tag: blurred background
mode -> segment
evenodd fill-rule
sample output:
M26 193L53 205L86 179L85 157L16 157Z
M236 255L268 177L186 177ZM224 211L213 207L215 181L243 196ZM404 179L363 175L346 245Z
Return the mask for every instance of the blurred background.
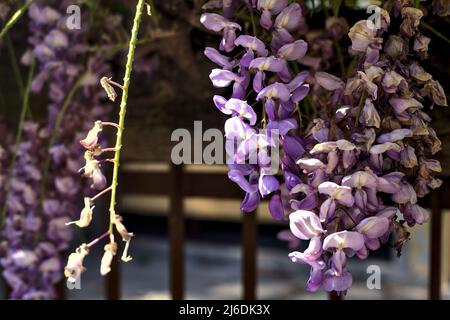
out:
M288 227L273 220L267 210L267 203L262 203L254 214L243 215L239 208L243 195L232 182L227 181L225 166L192 165L174 166L170 163L171 134L174 129L183 128L192 131L195 120L201 120L203 129L222 128L226 117L217 111L212 102L212 96L222 92L212 87L208 76L214 65L203 56L204 47L217 45L219 38L202 28L199 19L204 1L186 0L152 0L153 16L142 23L135 70L130 91L119 185L119 205L128 229L136 234L130 250L134 258L132 262L115 266L109 277L101 277L98 272L103 248L97 247L87 256L80 290L63 290L66 283L58 284L58 296L70 299L166 299L183 297L189 299L238 299L251 296L263 299L328 299L325 292L309 293L304 288L310 272L307 267L292 263L287 256L290 251L286 243L277 239L277 234ZM14 144L7 131L14 134L20 117L23 93L26 88L31 62L27 60L27 51L38 52L29 101L30 112L25 119L50 126L55 117L52 110L61 108L65 100L57 97L59 88L54 87L68 79L59 78L49 71L49 62L59 61L64 69L75 66L77 71L88 68L94 85L83 83L84 96L72 103L68 115L75 115L75 120L68 119L61 128L62 133L71 131L61 143L69 145L90 127L96 114L112 121L116 118L118 105L106 100L98 83L99 77L107 75L120 82L123 72L127 39L134 8L134 1L59 1L43 0L34 2L41 10L25 14L0 44L0 110L2 146ZM386 247L364 261L350 259L349 268L354 276L354 285L345 299L425 299L429 297L430 268L430 223L412 230L412 240L405 245L401 258L397 258L394 250ZM48 31L39 19L54 19L43 8L52 7L62 19L66 14L65 8L74 3L80 6L82 14L80 31L66 30L69 44L51 54L39 47ZM445 209L447 201L439 200L435 208L439 215L440 237L438 279L443 299L450 299L450 216ZM427 71L440 81L446 92L450 92L449 82L448 43L427 30L422 32L432 38L429 49L431 58L426 63ZM444 108L432 112L435 128L445 148L439 155L444 169L443 179L450 173L448 134L450 114ZM95 214L93 224L88 228L74 232L66 247L59 249L64 258L80 243L88 241L102 233L106 223L101 214ZM349 25L367 16L365 10L369 1L343 1L340 16L348 17ZM366 286L368 265L378 265L381 270L381 290L369 290ZM0 26L26 1L0 0ZM427 22L448 37L448 18L433 17ZM309 25L312 33L323 28L325 19L319 10ZM80 191L73 197L74 213L83 205ZM73 76L61 89L65 97L75 81ZM107 203L97 205L96 212L107 214ZM5 298L9 290L3 282L0 296ZM445 199L446 183L439 199Z

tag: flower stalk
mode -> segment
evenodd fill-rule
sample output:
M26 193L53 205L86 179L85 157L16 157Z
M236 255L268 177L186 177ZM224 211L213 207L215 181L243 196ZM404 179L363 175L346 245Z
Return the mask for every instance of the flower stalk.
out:
M31 84L34 73L35 67L35 62L33 59L29 72L28 76L27 83L23 96L23 100L18 127L17 130L16 139L14 149L10 166L8 170L7 178L4 186L5 196L5 200L2 209L0 213L0 227L3 226L4 217L5 217L8 206L8 198L10 186L12 180L14 169L16 162L20 144L22 140L23 127L25 121L26 115L29 109L29 100L31 88Z
M26 11L31 4L32 4L33 0L29 0L29 1L25 3L22 7L18 9L6 24L0 32L0 40L2 40L7 33L17 22L20 18Z
M122 217L116 213L115 209L118 180L118 170L120 163L120 153L122 146L122 139L124 128L128 96L128 92L131 80L131 75L141 18L145 2L144 0L139 0L137 5L128 52L123 85L116 82L105 76L100 79L100 84L103 88L111 101L115 101L117 95L113 86L120 88L122 92L119 115L119 120L118 124L111 122L96 121L93 127L88 133L85 139L81 140L80 144L86 149L84 157L86 162L85 166L78 171L85 177L92 179L92 183L91 187L100 191L93 198L85 197L85 207L81 213L79 220L67 223L68 224L75 224L80 227L86 227L90 224L95 206L94 201L103 195L109 192L111 193L109 212L110 219L108 228L106 232L86 245L82 245L85 250L79 249L69 257L68 263L66 267L66 276L70 279L73 275L75 270L78 275L83 271L82 262L89 249L103 239L109 236L110 242L104 246L104 254L101 261L100 274L105 275L110 272L113 259L117 252L118 246L114 238L114 225L116 230L120 235L125 244L121 260L125 262L131 261L132 257L128 255L129 245L134 234L128 232L122 222ZM98 135L103 131L104 126L113 127L117 129L115 146L104 148L99 144L99 139ZM101 165L106 162L114 163L111 186L105 188L107 184L106 178L101 171ZM114 152L114 158L96 159L105 152ZM71 261L79 261L76 269L72 267Z
M128 96L129 88L131 80L131 73L134 59L136 43L137 45L139 27L145 2L144 0L139 0L139 1L136 7L136 12L133 25L128 54L124 79L122 97L120 107L118 128L115 148L116 152L115 151L113 174L111 188L111 198L109 210L110 216L109 232L112 232L113 227L113 223L116 213L115 214L116 197L118 182L118 171L120 163L120 153L122 146L122 139L124 128Z
M72 87L68 95L65 100L63 105L57 117L56 122L51 134L48 145L48 151L54 145L57 139L60 127L61 127L64 117L75 95L81 85L83 80L87 73L83 73L78 79ZM51 161L51 154L49 151L44 163L43 172L43 176L41 184L40 193L40 203L42 204L45 196L47 185L48 175L50 167Z

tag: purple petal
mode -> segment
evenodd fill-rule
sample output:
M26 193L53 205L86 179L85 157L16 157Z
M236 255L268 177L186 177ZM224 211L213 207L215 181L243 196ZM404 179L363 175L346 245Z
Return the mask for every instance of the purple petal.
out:
M287 84L288 89L292 92L297 88L304 83L304 82L309 76L309 72L307 71L303 71L299 73Z
M224 17L218 14L212 13L205 13L201 15L200 22L208 29L215 32L218 32L227 27L228 28L234 28L240 30L241 30L241 27L236 23L231 22Z
M291 232L297 237L303 240L307 240L319 236L324 233L323 229L318 216L314 212L310 211L302 210L297 210L289 215L290 225Z
M409 202L415 204L417 201L417 197L416 193L414 189L409 183L405 182L400 185L400 190L396 193L392 195L391 199L396 203L401 204L405 204Z
M369 172L363 171L358 171L349 176L344 177L342 180L342 185L346 186L359 189L363 187L372 188L376 188L378 180L377 181L377 176Z
M377 190L381 192L393 194L398 192L400 189L400 183L404 176L404 173L398 172L393 172L378 178L378 181Z
M278 130L279 135L284 136L286 136L290 130L297 129L298 125L296 120L292 118L288 118L290 119L286 119L279 121L270 121L267 126L267 130L271 131L274 130Z
M289 171L285 171L284 174L284 178L286 186L288 189L293 187L301 182L300 178L295 174Z
M273 192L274 192L279 189L279 183L277 179L272 175L261 175L259 179L258 186L261 195L264 197Z
M247 51L242 57L239 62L239 64L241 67L242 68L246 68L248 69L250 65L251 61L255 60L254 59L254 55L253 51Z
M364 239L363 235L357 232L349 231L342 231L331 234L324 239L323 248L325 250L332 248L338 249L342 249L349 248L355 251L360 250L364 245Z
M306 84L299 87L293 92L292 96L292 100L295 104L296 103L302 100L308 95L310 88L308 84Z
M407 203L403 212L403 215L409 226L415 226L413 225L418 224L420 225L426 223L429 219L429 213L427 210L416 204Z
M251 184L244 176L240 171L233 169L228 172L228 175L229 179L239 185L239 187L248 193L254 193L258 190L258 186L255 184Z
M255 58L250 64L249 68L252 69L256 69L260 71L264 71L279 72L283 69L283 60L272 56L268 56L270 57L263 57Z
M326 222L335 216L336 202L331 198L329 198L322 203L320 207L320 214L319 212L321 222Z
M351 191L351 188L347 186L341 186L333 182L327 181L322 183L321 183L318 188L318 192L322 194L326 194L340 203L346 206L350 207L353 205L354 201Z
M240 77L234 73L228 70L218 69L213 69L210 74L210 78L212 82L215 87L226 87L230 85L233 81L239 82L243 80L244 79Z
M277 55L280 57L289 61L292 61L297 60L303 58L306 53L308 48L308 44L303 40L298 40L294 42L283 46L278 50Z
M288 242L288 248L292 250L298 248L301 242L297 237L295 237L289 229L288 229L280 231L277 235L277 239Z
M234 66L234 62L232 61L227 57L219 53L216 49L210 47L206 47L204 51L205 56L211 60L213 62L217 64L223 68L230 69Z
M285 29L289 31L293 31L298 28L303 19L302 13L302 9L298 3L294 3L283 9L280 13L275 20L274 26L279 29Z
M282 221L285 220L283 205L282 203L280 194L277 191L271 198L269 202L269 211L272 217L276 220Z
M322 72L316 72L315 77L317 83L325 89L329 91L342 90L344 86L344 82L342 80L335 76L328 73Z
M240 116L249 120L250 125L255 125L255 124L257 120L257 116L256 114L250 105L248 105L246 101L244 101L237 99L232 98L227 101L225 105L225 108L229 110L233 111L239 115Z
M382 135L378 137L377 142L379 143L394 142L402 140L406 137L411 137L413 136L413 132L409 129L396 129L388 133Z
M316 193L310 193L312 194L308 194L305 198L300 201L295 199L290 200L290 204L292 209L295 210L310 210L308 211L315 210L318 206L318 202Z
M323 283L323 273L321 269L317 268L311 268L310 275L310 276L307 282L306 289L310 292L314 292L318 290L322 285Z
M396 97L389 100L390 104L391 105L395 112L395 113L400 114L409 109L416 110L420 108L423 108L423 106L420 102L413 98L404 98Z
M329 271L325 272L323 284L323 288L327 291L329 292L333 291L340 292L344 292L350 288L352 284L352 276L348 271L344 271L342 275L340 276L335 275L332 270L327 270Z
M255 211L259 203L260 199L258 192L247 192L245 197L241 204L241 205L240 209L244 212L245 212L249 213Z
M286 154L295 161L297 161L305 152L305 150L299 138L295 136L284 135L282 145L283 143L283 148Z
M257 53L259 56L263 57L267 56L268 52L269 51L265 48L265 44L262 41L257 38L253 36L245 35L240 35L235 41L235 45L237 46L241 46L247 49Z
M260 100L264 97L271 99L277 98L283 102L288 101L290 98L290 93L286 85L276 82L261 90L257 96L256 100Z
M249 136L253 134L254 134L254 130L246 123L240 118L238 117L233 117L229 119L225 122L225 124L224 129L226 138L231 140L236 139L242 141L243 141Z
M101 190L105 188L106 186L106 178L101 171L99 167L98 167L93 171L92 176L93 182L92 187L98 190Z
M260 10L267 10L270 14L275 15L281 12L288 4L288 0L258 0L257 3L257 8Z
M271 16L271 14L269 10L263 10L262 14L261 15L260 24L263 28L268 30L269 29L272 27L273 23Z
M227 100L223 97L219 95L214 95L213 98L214 103L218 110L219 109L222 113L227 114L232 114L232 111L226 108L226 106Z
M331 269L334 273L335 275L340 276L341 276L345 267L346 263L346 255L344 251L342 250L336 250L333 254L331 258Z
M356 230L364 235L370 239L375 239L380 237L388 231L389 227L389 219L384 217L370 217L363 220L356 226Z
M300 167L308 172L310 172L319 169L324 169L327 167L326 166L323 162L318 159L312 158L308 159L302 158L304 159L300 159L296 162Z

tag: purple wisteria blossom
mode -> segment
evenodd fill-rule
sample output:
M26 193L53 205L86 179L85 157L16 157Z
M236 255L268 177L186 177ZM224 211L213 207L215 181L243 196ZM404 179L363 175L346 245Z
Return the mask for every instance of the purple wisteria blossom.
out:
M16 299L51 299L57 296L55 286L63 277L63 267L62 256L69 247L72 236L72 230L65 225L82 213L76 225L85 226L92 217L89 210L80 209L80 193L86 187L80 181L78 169L83 166L83 147L77 142L83 139L85 146L93 146L99 142L94 131L87 137L83 136L96 120L104 118L110 110L105 104L105 93L98 86L100 74L112 75L109 63L102 58L102 51L89 51L92 38L102 39L96 44L109 48L114 45L114 39L107 35L106 31L115 29L120 19L110 19L105 15L98 19L94 19L100 28L84 25L81 30L67 30L66 25L66 10L68 6L79 2L47 0L34 3L28 8L29 28L28 49L22 58L22 63L29 66L34 58L36 65L36 72L31 85L31 93L40 93L45 90L48 95L47 116L43 124L35 122L25 122L23 137L13 172L11 188L7 200L7 208L5 222L2 234L5 240L1 245L1 262L3 269L3 275L11 291L10 297ZM91 163L91 176L98 187L104 184L104 178L99 169L99 164ZM82 77L78 89L69 103L66 112L61 113L69 92ZM60 129L53 145L49 146L49 141L54 129L59 125ZM10 153L14 152L11 145L2 147ZM95 36L101 30L103 37ZM43 168L49 159L49 168ZM82 19L89 20L88 16L83 15Z
M224 2L206 5L204 9L222 9L222 12L208 12L201 15L200 22L211 31L221 33L222 39L219 48L220 52L213 48L205 48L205 55L220 67L212 70L210 78L215 87L231 87L232 91L230 98L214 96L214 103L221 112L232 117L225 122L225 135L230 145L237 145L237 148L227 150L230 167L229 177L247 193L240 208L247 212L254 211L261 198L270 198L269 208L273 217L278 220L285 220L285 205L281 196L279 179L276 175L280 166L273 167L270 159L277 157L275 147L279 144L286 145L285 152L295 158L301 157L303 150L302 143L292 134L298 127L298 121L295 115L297 105L309 93L309 85L304 83L310 74L306 71L296 73L288 63L302 60L309 48L304 40L293 38L292 34L296 32L303 23L303 15L299 4L288 5L288 1L270 1L249 1L242 5L260 16L259 24L262 28L273 32L273 39L264 41L255 34L242 34L242 25L233 19L233 11ZM230 55L230 50L237 54Z
M275 220L288 220L290 229L279 233L279 238L288 242L291 249L298 249L301 240L310 242L306 250L289 253L291 261L311 266L307 289L311 291L322 289L344 295L352 285L352 276L347 267L347 258L366 259L370 253L391 241L399 255L403 244L410 237L407 228L428 221L428 212L418 204L419 199L442 184L435 176L443 169L433 155L440 150L441 144L430 124L428 109L434 105L447 106L446 96L441 85L420 64L427 58L430 39L421 34L418 28L424 13L406 1L396 1L390 12L380 8L380 21L376 24L368 20L357 21L350 29L345 19L336 16L326 18L326 33L305 32L305 6L280 0L247 1L235 7L252 13L252 33L238 35L231 55L222 44L223 57L210 48L205 49L206 56L221 67L210 74L214 86L232 88L230 100L215 96L214 101L219 110L232 117L225 125L226 136L246 140L257 134L259 128L279 130L281 149L279 153L281 178L259 163L231 164L229 177L247 193L241 207L245 212L255 210L261 198L270 197L269 210ZM333 46L347 35L349 42L348 53L354 64L342 75L325 70L327 62L334 54ZM233 20L234 14L228 10L225 18L218 19L220 25L239 33L245 30L241 21ZM433 1L433 8L438 14L449 15L442 1ZM224 27L218 27L203 21L204 26L213 31L223 31ZM302 113L308 113L313 116L307 124L302 123ZM235 99L240 99L239 108L232 110L225 105L235 104ZM219 5L214 8L216 17L224 7ZM310 71L301 70L298 65L308 66ZM239 156L232 159L247 159Z

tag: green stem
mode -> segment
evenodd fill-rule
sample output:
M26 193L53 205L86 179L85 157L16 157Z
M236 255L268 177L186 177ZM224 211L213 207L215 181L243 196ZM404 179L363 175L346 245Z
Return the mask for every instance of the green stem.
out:
M104 51L104 57L108 57L115 54L121 50L129 47L129 42L123 43L119 43L115 45L110 48L105 49L104 47L100 46L95 46L89 47L88 51L93 52ZM137 41L137 44L145 44L151 41L151 39L149 38L145 38Z
M250 15L253 32L253 34L256 38L257 36L257 30L255 21L254 17L253 10L252 8L249 8Z
M446 42L450 44L450 39L449 39L444 35L440 32L427 23L423 21L421 21L421 25L426 29L430 31L436 35L436 36L440 38Z
M6 214L9 194L11 184L18 153L20 145L22 139L23 127L25 121L25 117L29 108L29 100L31 89L31 83L33 78L35 67L35 61L33 60L28 74L27 83L24 94L22 102L22 106L16 136L13 155L12 157L4 187L4 201L0 215L0 226L3 226L4 218Z
M311 6L310 17L312 17L315 12L315 0L311 0Z
M262 106L262 119L263 127L265 127L267 122L267 119L265 106L265 102L263 99Z
M299 127L302 128L303 126L302 115L299 104L297 101L296 105L296 109L298 114L299 120Z
M157 10L153 0L149 0L148 3L150 5L152 13L152 19L154 19L156 26L159 27L161 18Z
M10 18L6 24L0 32L0 40L3 39L3 38L7 33L15 24L19 19L26 11L33 1L34 0L30 0L26 3L14 13L14 15Z
M358 61L358 56L354 56L354 58L353 58L348 66L347 72L346 73L346 77L349 78L351 76L354 69Z
M326 5L325 0L320 0L321 5L322 9L324 12L325 17L328 17L329 15L328 9Z
M366 96L366 92L364 90L362 94L361 94L358 106L357 114L355 118L355 122L354 125L356 129L359 123L360 116L363 108Z
M330 3L331 6L333 11L333 16L336 17L339 15L339 11L342 3L342 0L331 0Z
M115 146L116 153L115 151L113 174L111 188L111 197L109 210L110 214L109 232L112 233L113 229L113 223L115 216L116 195L118 183L118 170L120 163L120 154L122 146L122 138L124 127L126 111L129 87L131 80L131 75L134 58L136 43L137 45L139 27L145 2L144 0L139 0L136 9L131 36L128 53L123 85L123 92L120 106L119 119L119 127L117 131L117 138Z
M43 176L41 181L40 196L40 203L42 204L46 192L48 175L51 162L51 157L50 148L54 146L55 143L58 136L59 130L61 126L65 115L75 94L80 87L83 79L87 73L86 71L85 73L81 75L72 87L67 96L64 102L62 107L57 116L56 121L50 136L48 145L47 156L44 162L43 172Z
M19 67L17 62L14 48L10 38L7 34L5 37L7 50L13 73L15 79L21 96L22 100L24 99L24 90L25 92L23 80L21 75Z
M345 67L344 60L341 47L338 40L334 40L334 45L336 50L337 56L339 62L341 74L344 75L345 75Z

